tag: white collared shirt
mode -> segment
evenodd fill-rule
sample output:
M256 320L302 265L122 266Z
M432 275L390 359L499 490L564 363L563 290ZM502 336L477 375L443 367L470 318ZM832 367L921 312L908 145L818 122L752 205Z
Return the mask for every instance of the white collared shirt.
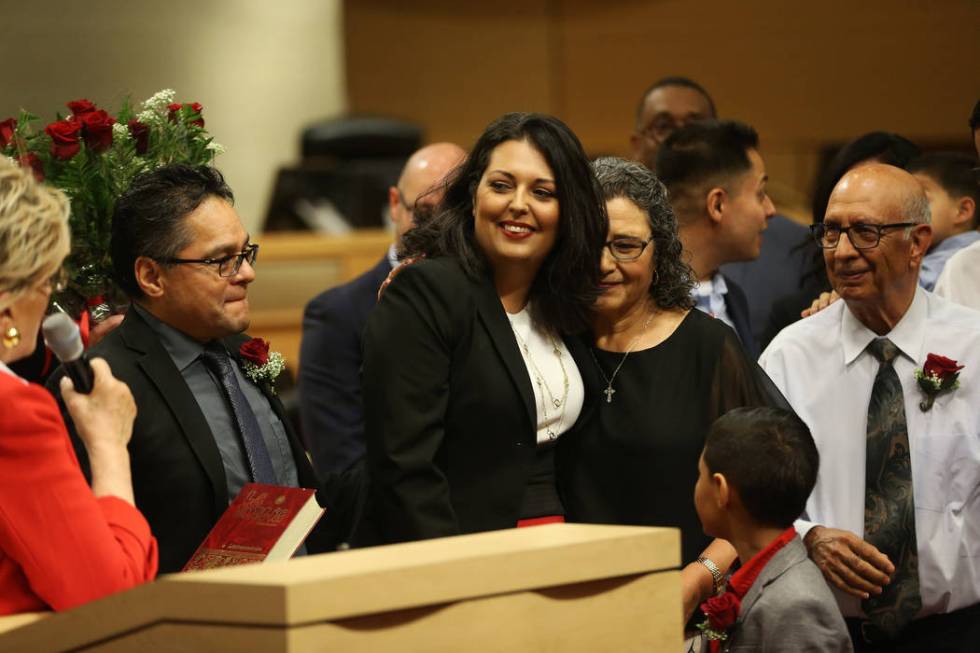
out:
M922 612L918 615L950 612L980 602L980 312L951 303L918 287L911 307L887 336L901 351L893 363L903 388L911 457ZM815 524L847 530L863 537L867 414L872 386L880 364L864 348L878 336L859 321L841 300L817 314L783 329L762 355L759 362L811 430L821 456L818 481L808 501L804 518L795 524L802 537ZM918 407L923 395L914 377L915 368L921 368L930 352L945 356L966 366L960 373L960 388L937 397L932 409L925 413ZM834 590L845 617L863 617L858 599Z
M957 303L980 310L980 241L956 251L947 262L935 286L935 293Z

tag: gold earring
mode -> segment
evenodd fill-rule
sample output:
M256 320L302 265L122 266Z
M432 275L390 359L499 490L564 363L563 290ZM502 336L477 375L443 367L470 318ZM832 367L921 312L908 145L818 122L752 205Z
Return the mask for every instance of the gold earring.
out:
M16 347L21 342L21 336L16 327L11 326L3 333L2 342L5 348L10 349Z

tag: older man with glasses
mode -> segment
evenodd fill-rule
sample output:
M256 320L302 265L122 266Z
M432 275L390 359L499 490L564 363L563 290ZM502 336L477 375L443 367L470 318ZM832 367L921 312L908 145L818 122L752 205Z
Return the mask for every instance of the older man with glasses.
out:
M823 223L812 228L815 241L823 250L829 278L842 300L780 332L759 362L811 429L821 455L819 478L798 527L810 554L836 592L857 651L972 651L980 635L980 483L980 314L929 293L918 285L919 267L931 241L930 210L923 189L909 172L883 164L869 164L848 172L833 190Z
M318 499L329 508L328 516L306 542L309 552L332 549L344 529L345 511L336 503L338 480L324 487L315 475L301 441L292 430L268 378L257 383L244 372L240 349L249 339L244 333L249 325L248 285L254 280L258 244L252 243L233 205L233 194L214 168L171 165L138 177L116 205L112 223L111 253L116 280L133 302L122 324L93 349L132 390L138 411L129 448L136 505L147 519L159 543L161 574L180 570L243 486L250 482L321 489ZM48 387L57 390L56 374ZM84 451L76 446L84 467Z

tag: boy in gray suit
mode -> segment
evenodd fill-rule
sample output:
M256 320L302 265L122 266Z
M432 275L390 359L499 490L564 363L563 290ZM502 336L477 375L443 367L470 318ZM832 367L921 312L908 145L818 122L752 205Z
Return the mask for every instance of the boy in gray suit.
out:
M817 566L811 561L792 523L801 514L818 475L819 455L807 426L793 413L779 408L740 408L728 412L713 424L699 462L699 477L695 490L695 504L705 534L730 541L738 553L741 566L729 579L725 591L700 606L708 619L698 627L702 630L702 651L812 651L822 653L853 650L847 628L834 598Z

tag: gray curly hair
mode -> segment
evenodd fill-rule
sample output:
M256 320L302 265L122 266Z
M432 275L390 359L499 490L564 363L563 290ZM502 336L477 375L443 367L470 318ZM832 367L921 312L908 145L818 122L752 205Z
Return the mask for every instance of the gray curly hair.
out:
M603 157L593 161L592 166L605 200L623 198L633 203L647 215L652 234L654 249L653 263L655 275L649 291L656 305L662 309L678 308L687 309L693 308L694 302L692 294L695 283L693 271L682 259L682 246L677 234L677 221L669 201L666 188L649 169L639 163L616 157Z
M9 306L34 284L52 275L60 267L70 248L70 233L68 223L70 207L67 197L60 191L35 181L31 170L20 167L10 159L0 156L0 310Z

